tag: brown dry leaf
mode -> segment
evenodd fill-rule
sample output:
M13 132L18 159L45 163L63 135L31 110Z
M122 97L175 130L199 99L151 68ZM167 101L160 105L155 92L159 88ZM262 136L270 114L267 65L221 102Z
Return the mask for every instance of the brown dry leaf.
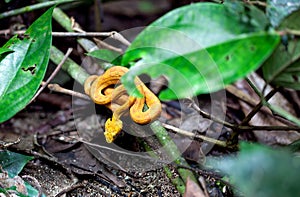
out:
M188 177L186 185L186 190L184 194L184 197L208 197L200 187L200 186Z
M203 159L205 156L202 150L202 148L203 144L188 137L184 137L180 135L176 135L173 140L179 149L183 154L184 157L189 160L197 162L202 163ZM193 112L184 117L182 122L179 127L180 129L191 132L195 133L196 132L200 132L200 133L204 132L208 129L211 124L210 120L204 118L196 112Z
M258 141L266 144L275 145L275 144L280 145L286 145L291 143L296 140L300 139L300 134L296 131L274 131L256 130L258 131L253 131ZM250 120L249 124L253 125L266 126L270 125L275 126L282 126L286 125L277 119L275 119L271 112L270 113L264 113L268 110L265 106L265 112L259 112ZM271 104L279 106L283 108L290 113L294 115L296 114L291 104L280 93L276 93L269 101ZM257 95L248 84L247 82L243 81L238 81L235 85L237 88L247 94L257 103L259 102L259 98ZM255 86L261 90L265 83L263 79L255 73L254 73L249 76L249 78ZM254 108L242 101L239 101L241 105L244 114L247 115ZM272 88L268 86L266 89L267 94Z

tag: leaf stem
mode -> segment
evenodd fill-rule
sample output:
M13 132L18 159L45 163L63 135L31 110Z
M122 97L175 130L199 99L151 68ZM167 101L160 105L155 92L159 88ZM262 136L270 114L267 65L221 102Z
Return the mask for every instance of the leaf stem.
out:
M218 145L218 146L227 147L227 146L226 142L214 139L215 138L211 138L203 135L195 134L194 133L183 130L168 124L162 123L162 126L166 128L167 129L169 129L181 135L182 135L193 138L198 138L211 143Z

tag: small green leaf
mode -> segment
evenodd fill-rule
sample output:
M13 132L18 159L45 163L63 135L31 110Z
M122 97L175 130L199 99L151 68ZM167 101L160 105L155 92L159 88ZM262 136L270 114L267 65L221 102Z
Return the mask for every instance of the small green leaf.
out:
M278 106L267 103L264 103L264 105L268 106L268 108L272 110L273 114L276 114L280 116L285 118L285 119L298 125L299 127L300 125L300 119L299 119L284 109Z
M288 46L279 45L273 54L267 60L262 67L264 77L267 83L274 85L279 86L300 90L300 42L297 40L292 40L288 42Z
M112 63L115 65L119 65L120 64L120 60L121 54L120 54L117 52L111 50L105 49L98 49L100 50L95 50L86 54L89 56L94 57L107 62Z
M267 0L267 5L266 12L268 19L269 17L270 22L273 27L278 27L282 20L290 14L296 10L300 8L300 5L299 0Z
M27 191L29 197L39 197L39 193L38 190L31 186L29 183L25 182L25 184ZM41 197L45 197L44 193L43 195L42 193Z
M52 40L51 31L51 20L54 7L52 7L33 23L28 29L22 37L17 35L10 39L3 47L15 51L7 55L0 63L0 107L0 123L8 119L25 107L37 90L44 76L47 66L49 60L50 48Z
M279 35L260 31L263 26L255 23L251 24L251 14L248 14L249 19L244 21L228 7L222 5L206 3L197 3L174 10L156 21L148 27L138 36L127 50L122 59L122 65L133 64L129 72L122 77L122 81L129 92L133 92L133 95L139 96L132 79L136 76L144 73L149 75L154 78L163 75L168 79L168 89L162 91L159 97L164 100L184 98L204 93L209 93L222 89L226 85L246 76L250 72L258 68L262 63L271 53L279 42Z
M0 48L0 63L8 54L13 52L13 50L6 48Z
M207 158L207 165L219 170L224 173L229 175L231 181L245 196L266 197L282 196L289 197L300 196L300 191L299 184L300 178L298 174L300 167L300 158L293 156L290 152L279 149L275 150L271 148L259 145L253 144L242 143L240 153L235 157L228 157L220 159Z
M13 50L6 48L0 48L0 55L5 54L3 53L13 52Z
M10 177L12 178L16 176L21 172L23 168L27 163L29 161L33 159L34 158L30 156L26 156L21 154L8 151L0 151L0 165L2 166L3 170L7 171L9 176Z

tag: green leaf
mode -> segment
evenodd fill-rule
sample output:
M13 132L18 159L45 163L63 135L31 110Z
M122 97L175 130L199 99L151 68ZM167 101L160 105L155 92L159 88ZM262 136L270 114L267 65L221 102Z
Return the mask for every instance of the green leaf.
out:
M0 55L5 54L3 53L13 52L13 50L6 48L0 48Z
M125 86L134 96L139 96L132 79L136 76L143 73L155 78L163 74L168 80L168 88L159 95L160 99L165 100L190 97L189 96L216 91L233 82L245 76L250 72L258 68L262 63L271 53L279 41L279 35L260 31L261 25L251 25L251 20L242 21L240 17L226 6L222 5L206 3L197 3L174 10L156 21L148 27L138 36L127 50L122 59L122 65L134 64L122 79Z
M273 113L274 114L278 115L285 118L285 119L298 125L299 127L300 125L300 119L299 119L293 115L291 113L280 107L275 105L273 105L267 102L264 102L264 106L265 104Z
M0 48L0 63L8 54L13 52L13 50L6 48Z
M269 22L264 12L259 9L255 6L247 4L239 0L225 0L223 4L227 7L229 11L236 15L240 18L240 21L242 21L245 23L247 23L252 26L257 28L258 29L262 30L266 29L266 28L269 23Z
M290 14L296 10L300 8L300 5L299 0L267 0L267 5L266 12L268 19L269 17L270 22L273 27L278 27L282 20Z
M220 160L218 159L207 159L207 165L220 170L222 172L229 175L232 183L234 185L246 196L265 197L283 196L288 197L300 196L300 191L299 184L300 178L298 174L300 167L300 157L294 157L290 152L279 149L275 150L271 148L259 145L253 144L242 143L240 151L236 157L231 157L229 156Z
M3 170L7 171L9 176L10 177L12 178L18 175L26 164L27 164L27 162L33 159L33 157L24 155L21 154L8 151L0 151L0 165L2 166Z
M300 13L300 9L299 9L295 11L290 14L282 20L278 28L279 29L288 29L299 30L300 28L300 19L299 21Z
M44 76L47 66L49 60L50 48L52 40L51 31L51 18L54 7L52 7L34 22L28 29L23 36L15 36L8 41L3 47L15 51L7 55L0 63L0 107L0 123L10 118L19 111L25 107L37 90Z
M288 47L283 45L279 45L273 54L267 60L262 67L264 79L266 80L266 82L276 86L280 86L300 90L300 44L298 40L292 40L288 42Z
M97 58L106 62L113 63L115 65L119 65L121 60L120 58L121 56L122 55L117 52L111 50L105 49L98 49L100 50L95 50L91 52L87 53L87 55L93 57Z
M39 197L39 193L38 190L31 186L29 183L25 182L25 184L27 191L29 197ZM43 194L40 196L44 197L46 195Z

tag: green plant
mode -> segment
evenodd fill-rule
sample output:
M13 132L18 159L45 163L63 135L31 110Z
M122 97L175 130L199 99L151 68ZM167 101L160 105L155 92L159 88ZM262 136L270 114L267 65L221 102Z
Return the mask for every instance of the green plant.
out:
M0 193L8 194L8 193L12 192L22 197L30 196L31 197L39 196L38 191L25 181L24 183L19 181L20 179L18 176L19 174L27 163L29 161L33 159L33 157L29 156L27 156L13 152L7 151L0 151L0 165L1 169L0 172L1 176L0 185ZM26 194L22 193L18 190L16 186L26 188L27 193ZM2 188L2 186L6 186L4 185L11 185L11 186L7 188L7 187ZM7 172L7 176L5 175Z

